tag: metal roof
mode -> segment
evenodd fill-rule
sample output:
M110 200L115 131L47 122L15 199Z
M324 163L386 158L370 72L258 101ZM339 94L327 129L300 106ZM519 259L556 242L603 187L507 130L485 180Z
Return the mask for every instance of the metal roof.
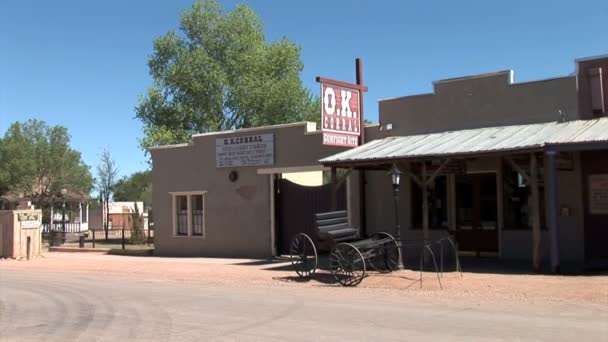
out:
M524 150L539 150L552 145L591 143L605 143L608 150L608 117L589 120L579 120L560 123L556 122L522 125L481 128L437 133L405 136L395 136L371 141L361 146L321 159L320 162L327 165L388 160L425 158L458 156Z

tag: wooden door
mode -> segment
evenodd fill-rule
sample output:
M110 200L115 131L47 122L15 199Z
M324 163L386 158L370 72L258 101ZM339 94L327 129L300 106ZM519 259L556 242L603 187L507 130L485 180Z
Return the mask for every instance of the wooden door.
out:
M488 252L498 252L498 246L497 201L496 178L496 173L480 173L478 174L469 174L456 177L456 206L457 228L456 237L461 251Z

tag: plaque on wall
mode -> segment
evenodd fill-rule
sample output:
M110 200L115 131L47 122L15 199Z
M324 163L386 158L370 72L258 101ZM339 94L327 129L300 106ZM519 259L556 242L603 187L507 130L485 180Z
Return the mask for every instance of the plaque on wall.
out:
M565 171L573 171L574 169L574 162L573 153L562 152L560 153L559 153L556 159L556 167L558 170Z
M37 213L19 213L18 216L18 220L20 224L21 229L36 229L40 227L41 223L40 219L40 215Z
M216 168L270 165L274 165L274 134L258 134L242 136L235 136L216 139Z
M589 210L590 214L603 215L608 215L608 174L597 174L595 175L589 175Z

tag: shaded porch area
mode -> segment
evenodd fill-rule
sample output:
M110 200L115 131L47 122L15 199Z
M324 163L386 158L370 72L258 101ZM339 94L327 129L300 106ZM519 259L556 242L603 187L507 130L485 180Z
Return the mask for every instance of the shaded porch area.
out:
M391 224L380 216L396 211L390 204L390 186L386 172L395 166L404 176L396 191L402 204L396 206L398 214L406 218L401 234L428 241L445 230L454 235L461 251L465 251L474 256L496 256L502 261L526 261L538 273L544 268L559 273L562 263L582 269L591 264L602 264L604 250L591 245L608 245L608 237L601 228L608 224L608 204L605 197L608 192L604 179L608 179L608 165L589 162L587 155L591 154L602 159L608 159L608 118L485 128L409 136L389 137L372 141L366 144L321 160L322 165L336 169L365 170L369 179L367 192L374 197L365 199L368 221L364 230L369 233L377 226ZM379 208L378 200L391 209Z

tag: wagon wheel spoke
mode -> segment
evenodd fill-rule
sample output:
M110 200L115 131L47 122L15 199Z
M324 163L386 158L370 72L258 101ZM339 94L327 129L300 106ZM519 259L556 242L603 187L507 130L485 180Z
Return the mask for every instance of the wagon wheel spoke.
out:
M293 238L290 244L290 260L297 274L301 277L310 277L316 271L318 260L316 248L312 240L305 233L300 233Z
M382 232L373 235L371 239L378 240L383 240L384 242L378 245L375 249L375 253L368 260L371 267L381 273L388 273L397 270L399 262L400 252L398 244L390 234Z
M358 249L352 245L347 243L340 243L333 248L330 257L330 268L332 273L337 281L344 286L356 286L362 281L365 275L365 261L362 255Z

